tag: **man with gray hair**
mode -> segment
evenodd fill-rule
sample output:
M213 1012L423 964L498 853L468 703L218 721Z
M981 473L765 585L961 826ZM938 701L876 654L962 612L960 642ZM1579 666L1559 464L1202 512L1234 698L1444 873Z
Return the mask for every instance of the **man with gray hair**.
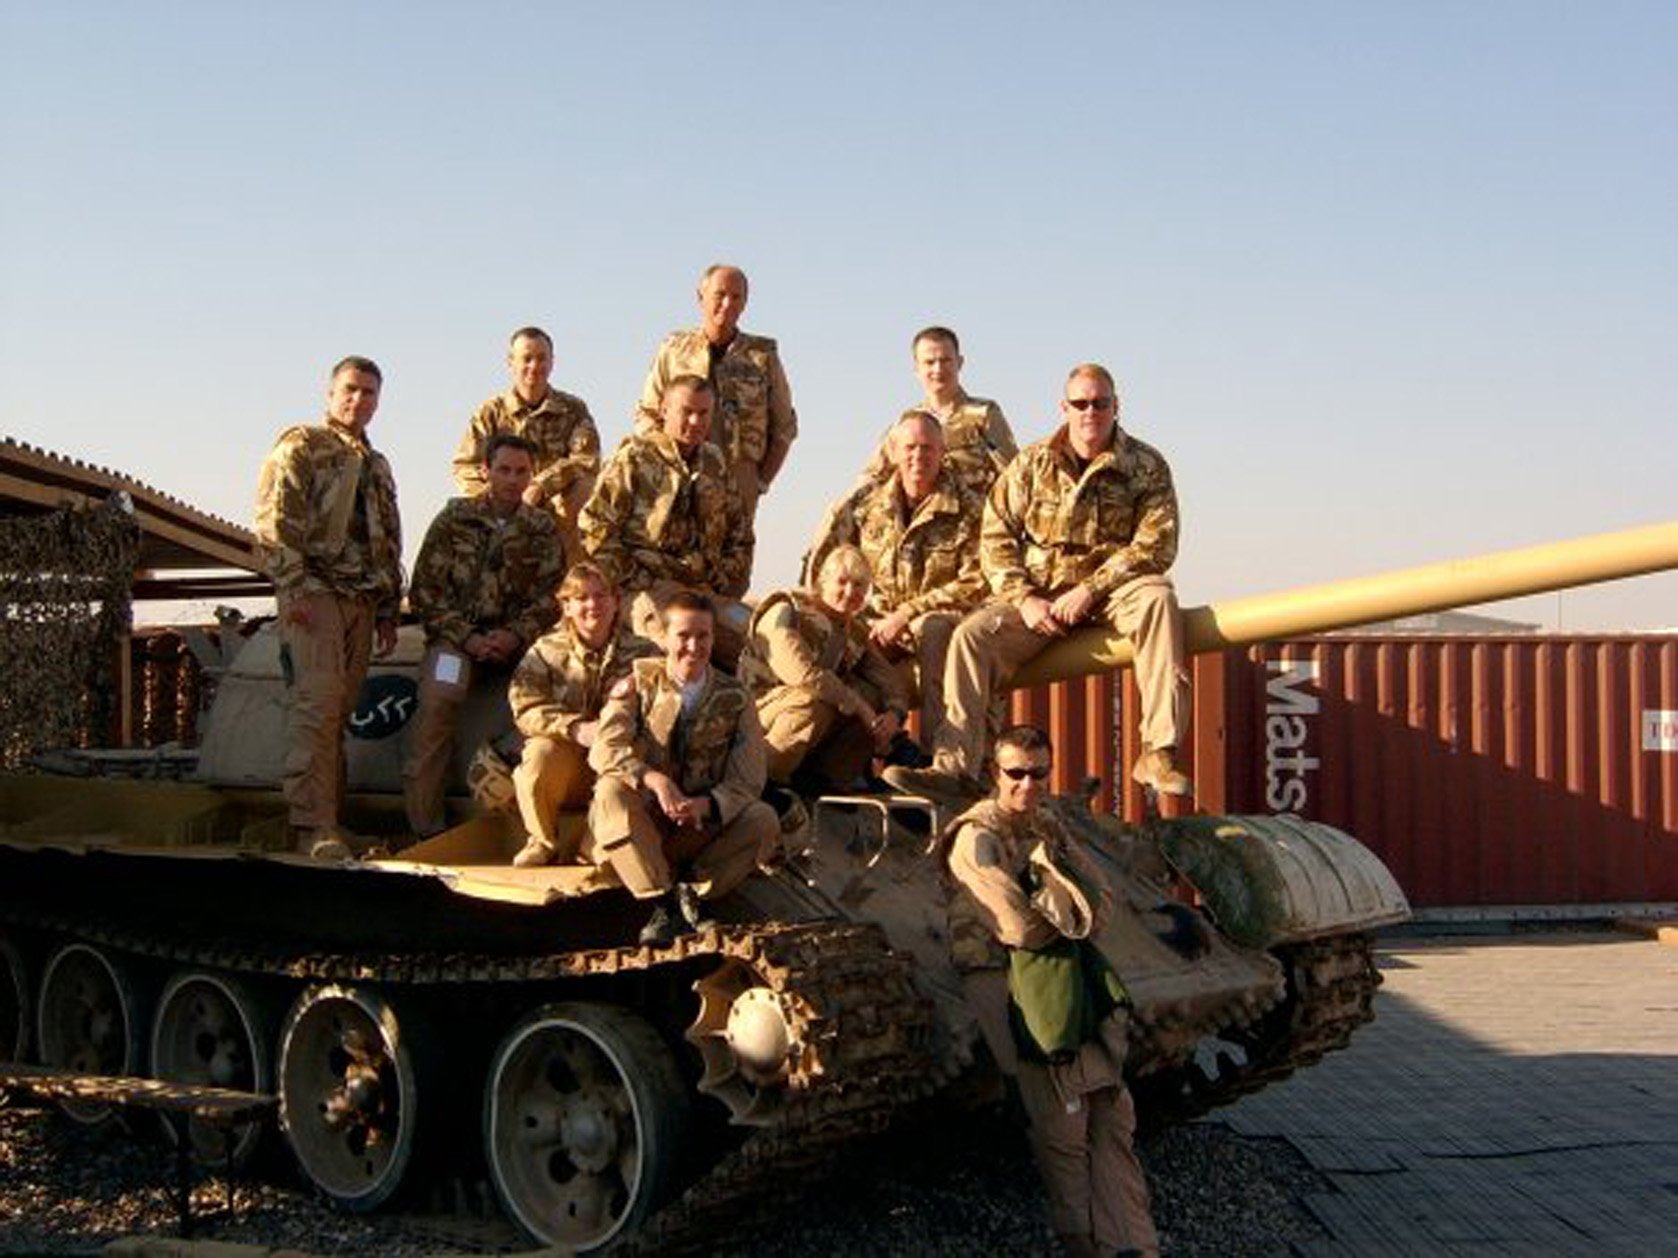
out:
M388 460L367 439L366 430L379 404L383 373L371 359L353 355L338 362L331 371L324 421L286 428L265 461L259 479L255 530L265 570L275 583L283 670L287 686L286 749L282 781L293 845L318 859L345 859L352 855L351 838L339 825L346 782L343 736L375 648L383 655L395 646L403 577L396 487Z
M797 433L797 418L775 340L741 331L738 325L749 296L745 272L729 264L713 264L702 273L697 292L701 326L669 334L656 350L637 406L636 433L647 434L661 428L664 391L680 376L696 376L712 383L716 398L716 419L710 439L721 450L737 484L748 519L754 519L758 501L781 469Z
M979 560L980 526L984 505L946 463L943 426L927 412L907 411L887 434L892 474L844 509L830 513L826 534L818 539L809 557L812 570L819 573L828 554L841 544L854 543L868 562L873 582L865 615L873 645L898 667L907 690L920 694L923 743L944 720L943 673L951 636L962 617L981 602L985 588Z

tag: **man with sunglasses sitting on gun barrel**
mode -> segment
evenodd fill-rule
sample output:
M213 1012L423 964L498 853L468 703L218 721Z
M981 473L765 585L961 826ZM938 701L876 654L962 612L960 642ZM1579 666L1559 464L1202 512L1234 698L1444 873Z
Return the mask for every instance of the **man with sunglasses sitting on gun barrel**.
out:
M981 567L995 599L966 617L953 633L944 674L945 718L929 738L935 757L931 769L891 768L882 776L903 792L972 798L982 795L987 703L1023 664L1073 629L1098 619L1132 640L1141 699L1143 752L1132 769L1133 780L1161 794L1187 796L1193 787L1176 762L1189 706L1182 617L1168 571L1175 557L1178 537L1177 501L1168 464L1157 451L1119 428L1117 388L1109 370L1089 362L1070 371L1061 404L1063 423L1053 435L1024 449L998 478L985 508L981 539Z

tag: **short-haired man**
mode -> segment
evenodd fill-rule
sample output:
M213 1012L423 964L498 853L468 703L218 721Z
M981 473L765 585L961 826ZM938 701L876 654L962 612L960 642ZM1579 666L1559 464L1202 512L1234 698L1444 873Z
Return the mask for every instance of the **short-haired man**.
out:
M419 674L419 706L404 768L404 796L410 828L422 839L444 829L444 789L461 705L475 682L503 682L524 651L554 620L554 594L563 573L563 553L556 521L548 511L527 504L524 494L533 474L535 451L528 438L498 432L487 441L483 472L486 487L472 496L451 499L430 525L419 552L410 589L410 606L424 628L426 647Z
M589 760L598 777L590 812L583 858L593 865L609 865L636 899L658 901L640 936L643 943L667 943L677 934L701 927L698 900L724 896L773 858L781 830L775 813L761 798L766 781L764 735L748 688L710 665L715 620L708 598L681 590L664 607L664 658L638 660L604 705Z
M388 461L367 441L366 430L378 406L383 374L372 360L354 355L338 362L330 372L325 422L286 428L261 467L257 497L256 532L267 572L276 587L282 658L288 688L287 743L282 782L293 839L298 849L324 860L350 856L348 836L338 827L345 785L343 730L358 697L375 641L380 655L394 647L402 584L400 526L395 483Z
M656 645L632 633L620 619L618 595L599 566L585 559L572 566L559 589L561 621L532 645L515 670L508 692L515 724L525 739L519 764L512 774L515 795L528 840L512 862L521 867L571 861L577 842L563 836L557 820L562 810L586 808L596 780L586 761L597 736L600 712L608 695L626 678L634 661L659 655Z
M526 437L534 446L535 470L524 496L528 505L547 508L558 520L569 558L576 558L576 517L592 488L600 463L600 440L594 420L582 399L551 387L554 358L553 340L539 327L525 327L513 332L507 357L511 387L482 404L470 420L453 460L454 476L461 493L469 496L483 491L485 455L488 440L498 432Z
M945 675L946 718L933 736L934 764L931 770L893 769L886 776L901 789L926 789L949 794L977 793L984 753L986 705L1020 666L1077 626L1098 619L1132 640L1141 699L1143 752L1133 768L1134 780L1163 794L1187 795L1192 787L1175 760L1187 717L1188 690L1182 619L1168 571L1175 557L1178 537L1177 503L1169 467L1159 452L1119 428L1119 401L1112 375L1101 365L1087 362L1071 370L1061 403L1062 425L1052 436L1023 450L998 480L985 509L980 561L995 600L967 617L952 636Z
M866 628L856 618L866 602L871 580L868 562L856 547L842 544L828 552L811 591L783 589L761 600L753 614L748 641L739 661L739 676L754 692L767 743L769 780L807 794L850 788L868 777L873 757L888 755L904 724L906 696L902 678L870 641Z
M944 435L944 461L954 478L983 502L998 476L1019 450L1008 421L996 402L968 395L959 380L964 362L956 333L947 327L931 326L917 332L912 341L912 354L917 377L925 393L922 401L905 413L924 412L939 421ZM873 484L889 479L895 465L891 445L893 429L887 433L864 470L864 479Z
M742 332L738 325L748 301L748 281L743 271L733 265L713 264L702 273L696 294L701 318L700 327L671 333L656 350L638 403L636 431L647 434L662 427L664 395L674 381L684 376L697 376L712 382L718 399L712 440L719 448L736 482L748 518L754 518L759 500L781 468L797 435L797 418L775 340Z
M818 569L835 545L853 541L869 564L873 579L866 614L872 643L901 668L910 689L920 693L923 739L936 729L944 717L943 674L950 638L959 620L983 599L985 587L980 567L979 546L983 504L947 466L942 425L926 411L907 411L888 433L892 475L885 482L874 484L846 509L830 515L830 532L811 549L811 564Z
M998 1065L1017 1080L1033 1151L1048 1197L1050 1221L1067 1254L1159 1253L1146 1180L1133 1149L1135 1111L1122 1074L1127 1048L1127 1003L1121 983L1095 951L1093 941L1112 912L1114 892L1100 867L1066 827L1042 807L1052 760L1051 744L1043 731L1027 725L1004 729L996 743L993 793L953 822L946 862L956 888L949 906L951 948L969 1006ZM1082 1007L1082 1019L1032 1019L1039 1007L1057 1013ZM1010 1003L1027 1016L1010 1018Z
M682 588L725 600L718 608L718 657L730 667L740 651L748 612L739 601L749 584L753 535L750 511L742 507L734 478L728 474L721 451L709 440L716 398L714 387L701 376L680 376L663 389L661 428L627 437L609 459L580 518L584 546L629 603L631 629L662 644L661 608L671 594Z

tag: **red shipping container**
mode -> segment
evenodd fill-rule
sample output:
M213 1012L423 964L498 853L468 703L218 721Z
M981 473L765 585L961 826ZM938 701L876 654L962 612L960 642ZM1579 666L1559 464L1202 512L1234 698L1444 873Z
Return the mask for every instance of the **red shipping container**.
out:
M1670 635L1561 636L1383 636L1336 634L1233 650L1195 660L1193 773L1200 811L1219 813L1293 813L1347 830L1382 855L1417 908L1629 904L1678 901L1678 638ZM1055 789L1074 790L1086 776L1100 779L1099 804L1138 818L1142 802L1126 771L1138 750L1136 688L1102 677L1015 693L1011 714L1047 726L1057 745Z

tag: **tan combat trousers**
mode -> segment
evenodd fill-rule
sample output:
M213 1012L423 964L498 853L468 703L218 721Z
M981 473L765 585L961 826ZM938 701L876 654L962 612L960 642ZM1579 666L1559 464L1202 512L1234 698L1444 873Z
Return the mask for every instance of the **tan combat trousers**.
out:
M734 476L742 507L753 524L753 546L748 558L747 572L752 571L755 563L755 518L763 491L758 463L742 459L733 463Z
M282 596L279 601L281 646L290 662L286 724L287 745L282 768L282 788L292 826L306 831L337 826L345 792L344 732L369 666L374 632L374 602L370 599L343 598L323 592ZM286 612L298 604L309 608L312 623L305 627L287 621Z
M1021 1097L1029 1122L1028 1138L1046 1191L1051 1227L1059 1236L1091 1238L1096 1254L1128 1251L1157 1256L1159 1250L1145 1174L1134 1151L1135 1110L1131 1096L1122 1081L1078 1092L1077 1066L1053 1067L1021 1061L1018 1078Z
M455 745L455 733L461 706L484 666L446 644L434 644L427 647L421 661L418 679L418 708L402 768L405 808L409 825L414 835L424 839L445 829L444 799L446 780ZM438 680L438 658L451 654L457 662L458 676L452 681Z
M574 833L568 841L562 841L557 819L561 811L582 809L589 804L595 777L587 762L587 751L566 738L532 737L524 742L520 763L512 773L518 807L527 835L541 839L554 850L556 863L569 863L575 859L579 839Z
M1070 1064L1049 1066L1020 1059L1008 1015L1009 1000L1006 973L1000 969L963 973L965 1001L1001 1071L1015 1078L1029 1123L1028 1138L1045 1189L1052 1228L1060 1237L1089 1241L1100 1255L1133 1250L1145 1255L1159 1254L1146 1176L1134 1151L1135 1108L1122 1074L1128 1034L1127 1017L1119 1010L1100 1025L1098 1040L1083 1046Z
M654 898L672 889L679 869L704 899L719 898L736 888L774 852L781 832L774 809L756 800L726 825L695 829L674 827L664 817L652 797L615 777L603 777L596 783L583 850L584 860L595 865L610 865L624 886L638 899Z
M757 711L765 733L768 780L785 786L795 774L802 766L812 775L836 786L847 785L868 772L874 753L873 733L856 717L841 713L839 709L802 686L777 686L757 701ZM865 695L872 703L877 696Z
M919 701L920 739L924 746L945 719L944 678L951 638L961 619L956 612L930 612L910 622L913 646L907 649L895 645L885 651L885 656L896 668L906 693Z
M745 644L751 609L741 602L712 593L710 597L715 607L712 661L732 675ZM677 591L689 588L673 581L659 580L646 589L633 594L629 601L630 624L635 633L663 647L664 635L661 613L665 602Z
M1019 667L1058 640L1030 630L1015 605L995 601L966 617L952 635L944 680L946 716L932 739L938 769L979 777L987 743L986 705ZM1131 639L1135 649L1134 671L1141 697L1143 745L1148 749L1178 746L1186 731L1189 691L1182 619L1171 580L1162 576L1146 576L1120 585L1092 617Z

